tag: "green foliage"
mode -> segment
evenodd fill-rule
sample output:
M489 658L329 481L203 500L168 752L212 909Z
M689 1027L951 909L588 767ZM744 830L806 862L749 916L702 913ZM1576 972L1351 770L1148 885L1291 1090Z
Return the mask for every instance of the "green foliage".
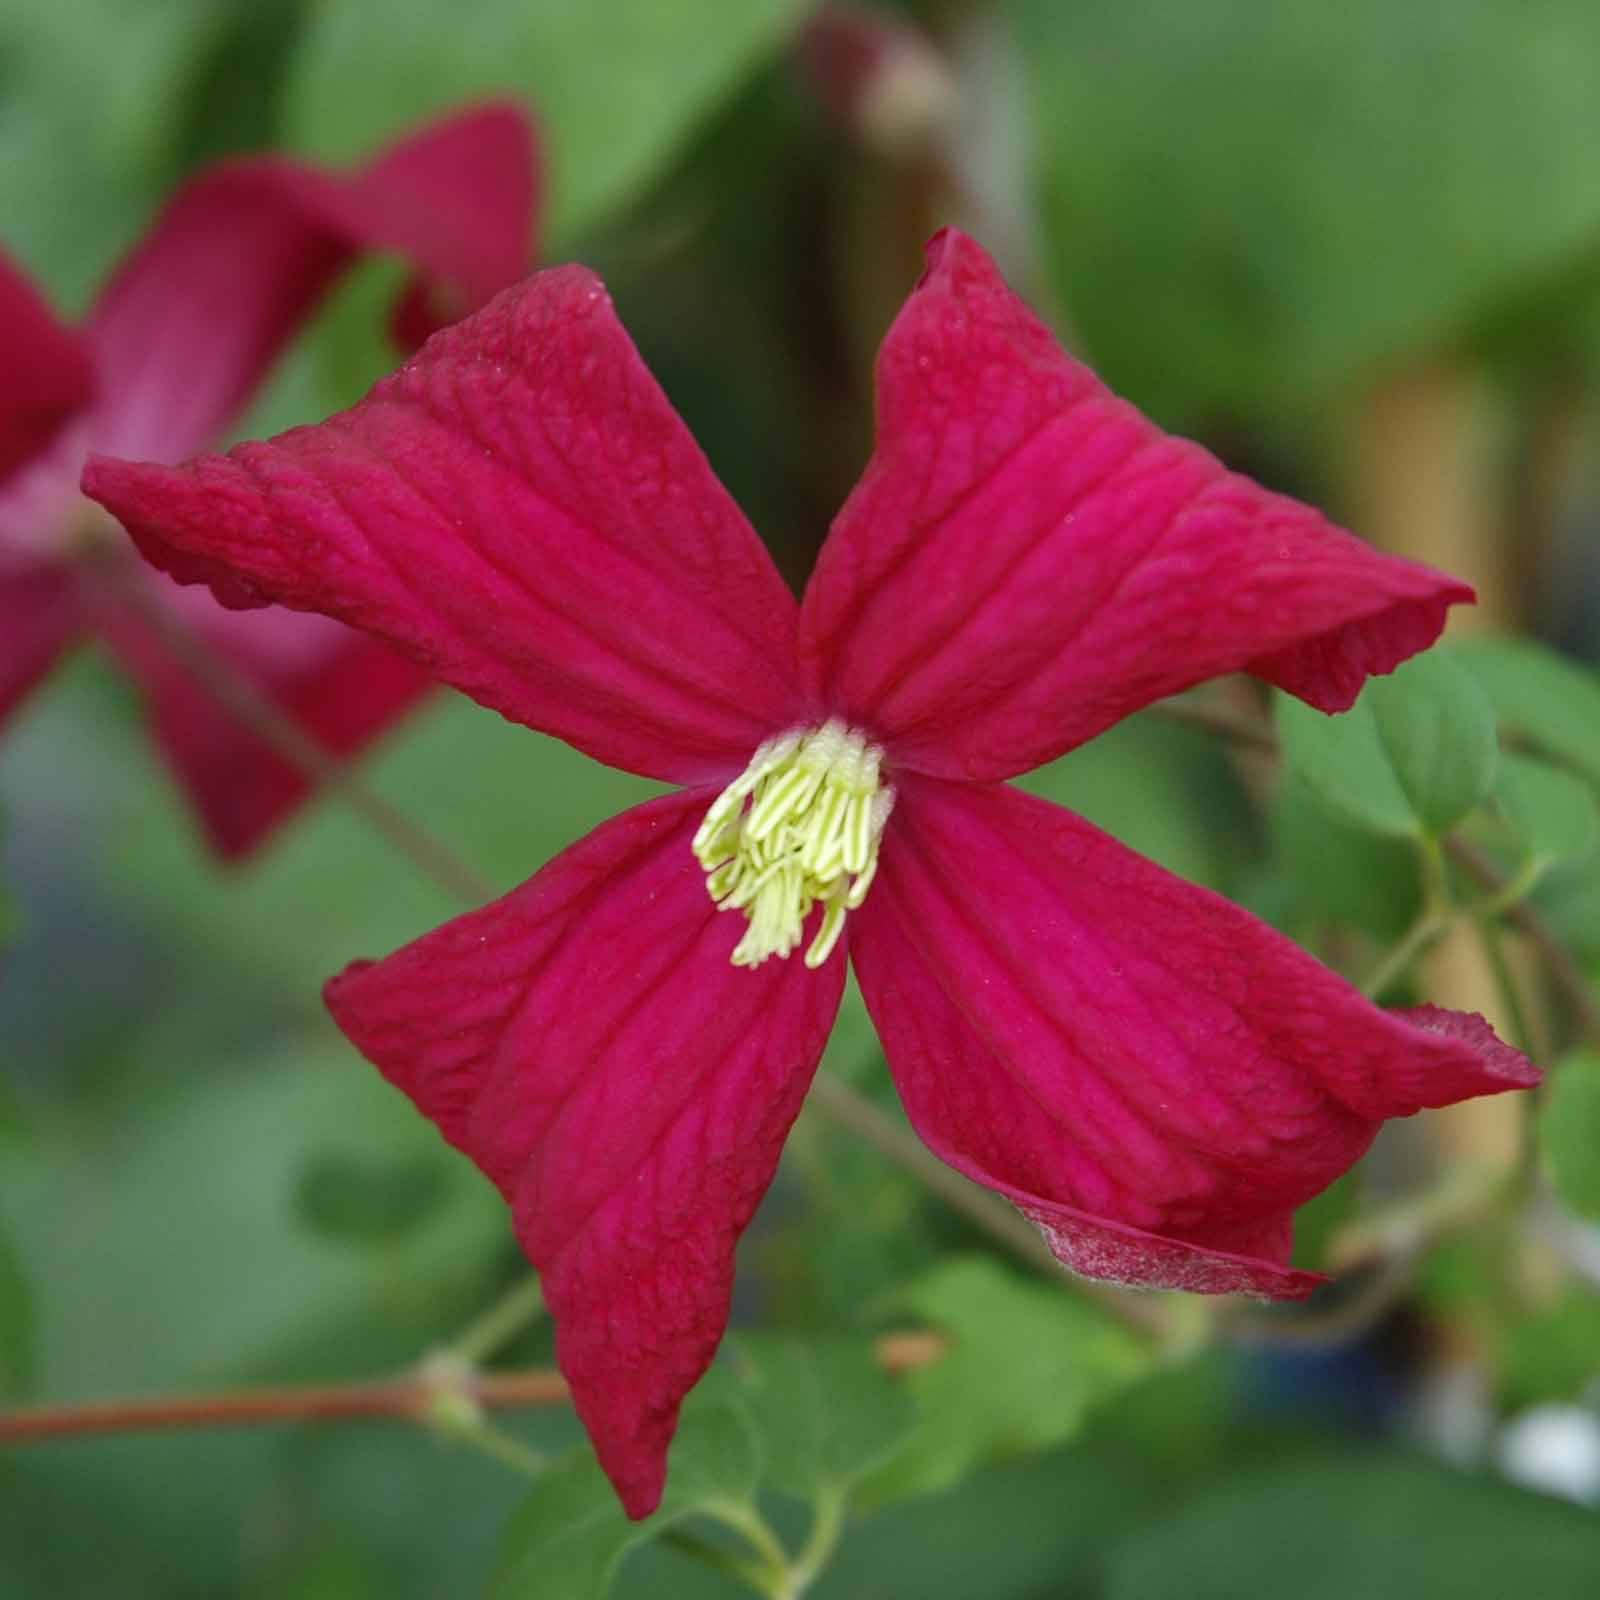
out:
M900 1443L911 1421L911 1400L877 1365L870 1341L745 1334L686 1401L671 1453L671 1468L661 1508L643 1523L629 1522L588 1449L581 1449L543 1475L507 1532L492 1593L499 1600L593 1600L608 1593L626 1555L652 1540L683 1538L678 1525L691 1518L722 1525L717 1540L690 1534L688 1549L717 1566L750 1561L773 1575L805 1558L777 1557L778 1545L758 1506L758 1489L773 1488L812 1506L812 1516L833 1518L854 1485ZM726 1540L730 1531L749 1547L742 1554Z
M1383 357L1452 340L1501 307L1587 266L1600 233L1600 199L1587 154L1600 139L1600 107L1590 67L1600 46L1600 16L1588 0L1540 0L1534 18L1497 0L1402 6L1387 0L1233 0L1223 7L1170 0L1127 6L1010 0L1029 83L1044 236L1057 284L1090 353L1113 381L1174 424L1221 416L1273 417L1286 405L1307 408Z
M139 1126L137 1140L96 1132L88 1164L68 1131L42 1128L8 1155L7 1191L12 1203L33 1220L30 1249L76 1263L71 1274L52 1273L35 1285L39 1320L52 1334L39 1348L40 1385L57 1394L154 1388L297 1370L302 1356L334 1330L368 1344L368 1365L404 1358L450 1306L462 1315L484 1288L505 1239L504 1215L490 1187L329 1031L239 1064L230 1072L189 1080L163 1103L141 1093L121 1119ZM346 1216L343 1233L308 1218L305 1189L328 1167L427 1174L432 1204L407 1230L357 1233ZM109 1326L121 1333L109 1348L101 1332Z
M1502 724L1600 786L1600 677L1531 638L1466 640L1449 647L1449 654L1464 665L1481 684Z
M1369 703L1385 755L1423 831L1439 835L1471 811L1487 795L1493 783L1498 756L1494 718L1487 699L1468 674L1442 654L1426 652L1401 665L1392 674L1371 680L1361 698Z
M181 104L204 60L235 10L236 0L196 6L183 0L155 0L131 7L120 0L84 0L69 6L8 5L0 9L0 201L5 247L44 281L54 302L70 311L80 310L119 250L134 237L176 170L179 140L172 107Z
M761 1463L759 1444L745 1408L731 1388L707 1378L686 1402L672 1452L672 1469L661 1508L646 1522L631 1522L623 1512L610 1485L586 1448L546 1471L508 1527L491 1591L493 1600L596 1600L606 1594L626 1554L692 1516L752 1516Z
M850 1489L898 1447L912 1425L912 1404L904 1386L886 1377L868 1340L745 1333L733 1340L732 1361L746 1406L765 1447L766 1479L775 1489L809 1502Z
M903 1448L863 1486L863 1501L876 1506L948 1488L981 1464L1057 1444L1074 1435L1092 1409L1147 1372L1150 1354L1135 1338L1092 1306L1056 1285L1025 1280L987 1257L952 1258L892 1296L894 1309L920 1317L950 1338L950 1348L939 1361L906 1376L917 1405L917 1424Z
M1423 1594L1449 1595L1454 1600L1499 1600L1516 1593L1577 1597L1589 1593L1600 1552L1600 1528L1586 1512L1419 1460L1362 1451L1344 1459L1291 1461L1224 1485L1124 1544L1108 1564L1106 1600L1241 1600L1280 1596L1290 1587L1300 1600L1411 1600Z
M1550 1075L1539 1117L1539 1137L1544 1164L1561 1199L1577 1216L1600 1221L1600 1054L1584 1050L1566 1058Z
M1590 855L1600 832L1600 809L1593 789L1581 779L1542 760L1511 753L1503 759L1497 793L1498 803L1533 871L1541 875L1549 868L1564 862L1580 862Z
M1329 810L1346 821L1379 834L1415 837L1438 836L1469 812L1490 792L1498 757L1493 714L1482 690L1464 669L1438 653L1424 653L1385 677L1371 680L1353 708L1330 718L1288 695L1277 696L1277 720L1287 769Z
M782 42L804 11L800 0L748 0L734 7L717 0L678 0L668 8L650 0L530 0L514 6L495 0L410 0L388 7L380 28L363 0L316 0L289 87L285 125L291 141L318 155L349 159L369 151L374 142L465 99L507 93L526 99L542 124L549 177L544 235L556 250L633 196L682 146L688 135Z

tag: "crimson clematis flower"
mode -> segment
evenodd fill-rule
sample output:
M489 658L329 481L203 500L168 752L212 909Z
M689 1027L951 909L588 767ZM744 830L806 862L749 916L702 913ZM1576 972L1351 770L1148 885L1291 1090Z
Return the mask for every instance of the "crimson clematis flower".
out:
M79 496L78 478L91 448L176 461L209 444L246 402L279 351L342 270L364 251L384 249L406 256L416 273L395 311L395 331L414 345L448 313L470 310L527 272L536 184L532 135L525 115L510 105L490 105L438 122L346 176L277 157L222 162L186 183L106 285L80 333L63 327L19 271L0 254L0 717L12 710L73 639L92 634L106 641L146 692L159 745L189 792L213 843L225 857L243 854L306 795L306 779L191 682L146 620L87 578L82 557L106 532L103 515ZM129 574L333 752L350 753L372 738L429 686L429 678L381 644L319 618L276 612L247 617L222 609L200 591L185 595L133 562Z
M1243 668L1329 711L1348 707L1363 681L1431 643L1465 585L1384 555L1155 428L1060 349L971 239L945 232L878 358L878 447L797 604L628 341L599 282L578 268L540 274L442 335L359 405L323 424L172 469L96 459L85 485L174 576L217 584L232 599L314 608L376 632L482 702L626 770L684 785L601 826L508 896L328 985L340 1027L502 1189L558 1324L558 1356L603 1464L635 1517L657 1504L679 1403L710 1361L727 1318L735 1242L771 1179L840 1001L848 950L911 1121L941 1158L1016 1203L1074 1271L1128 1283L1298 1298L1319 1280L1289 1267L1292 1211L1358 1160L1385 1118L1533 1082L1535 1070L1478 1020L1436 1010L1389 1014L1242 909L1147 862L1076 816L1005 785L1159 697Z

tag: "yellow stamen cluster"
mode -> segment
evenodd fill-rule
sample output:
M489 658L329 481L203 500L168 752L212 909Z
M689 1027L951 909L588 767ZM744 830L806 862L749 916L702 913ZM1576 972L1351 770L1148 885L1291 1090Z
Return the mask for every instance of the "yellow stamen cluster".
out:
M720 909L743 911L750 926L731 956L734 965L755 967L771 956L788 957L799 945L806 916L818 901L824 908L821 924L803 959L809 968L822 966L838 942L847 913L861 905L876 872L879 844L895 795L880 782L881 751L836 718L816 728L793 730L761 745L744 772L713 802L691 846L707 875L708 893Z

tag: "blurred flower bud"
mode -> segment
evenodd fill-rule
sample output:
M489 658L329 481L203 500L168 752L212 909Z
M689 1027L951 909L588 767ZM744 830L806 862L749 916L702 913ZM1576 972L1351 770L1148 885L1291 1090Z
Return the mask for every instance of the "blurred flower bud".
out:
M801 35L801 61L809 83L841 128L874 152L900 159L924 149L948 124L956 103L956 84L926 36L882 14L842 6L824 6Z

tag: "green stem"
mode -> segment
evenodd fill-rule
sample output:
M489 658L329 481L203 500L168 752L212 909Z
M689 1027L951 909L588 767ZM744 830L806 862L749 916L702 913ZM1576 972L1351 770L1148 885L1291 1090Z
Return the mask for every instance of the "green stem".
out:
M479 1417L472 1420L453 1419L447 1423L436 1424L441 1432L451 1439L467 1445L527 1477L538 1478L548 1464L542 1454L483 1418Z
M788 1574L789 1586L784 1593L784 1600L798 1600L810 1587L835 1552L844 1529L848 1495L842 1486L829 1484L820 1492L814 1504L812 1525L805 1544L790 1565Z
M738 1579L760 1594L770 1596L773 1592L774 1573L766 1563L752 1561L693 1533L679 1528L668 1528L658 1536L659 1542L714 1570L722 1572Z
M1422 906L1416 919L1400 940L1357 986L1370 999L1377 1000L1450 928L1457 914L1452 902L1443 850L1438 840L1430 835L1417 840L1421 876Z
M542 1314L544 1307L541 1285L537 1277L530 1277L515 1285L474 1320L447 1348L448 1354L471 1367L480 1366L496 1354L513 1338Z
M703 1513L714 1518L741 1535L758 1556L758 1563L750 1565L743 1577L770 1600L785 1600L791 1591L789 1587L790 1560L786 1549L770 1525L754 1506L736 1501L717 1501L700 1508Z
M1492 913L1476 916L1477 928L1493 978L1509 1022L1513 1045L1527 1054L1530 1050L1531 1040L1528 1019L1518 987L1506 956L1502 934Z
M1407 932L1358 985L1360 991L1370 999L1377 1000L1442 936L1449 926L1449 920L1426 908Z
M1509 880L1492 893L1480 899L1467 908L1472 915L1483 920L1497 918L1510 911L1523 901L1538 881L1544 864L1535 857L1530 857Z

